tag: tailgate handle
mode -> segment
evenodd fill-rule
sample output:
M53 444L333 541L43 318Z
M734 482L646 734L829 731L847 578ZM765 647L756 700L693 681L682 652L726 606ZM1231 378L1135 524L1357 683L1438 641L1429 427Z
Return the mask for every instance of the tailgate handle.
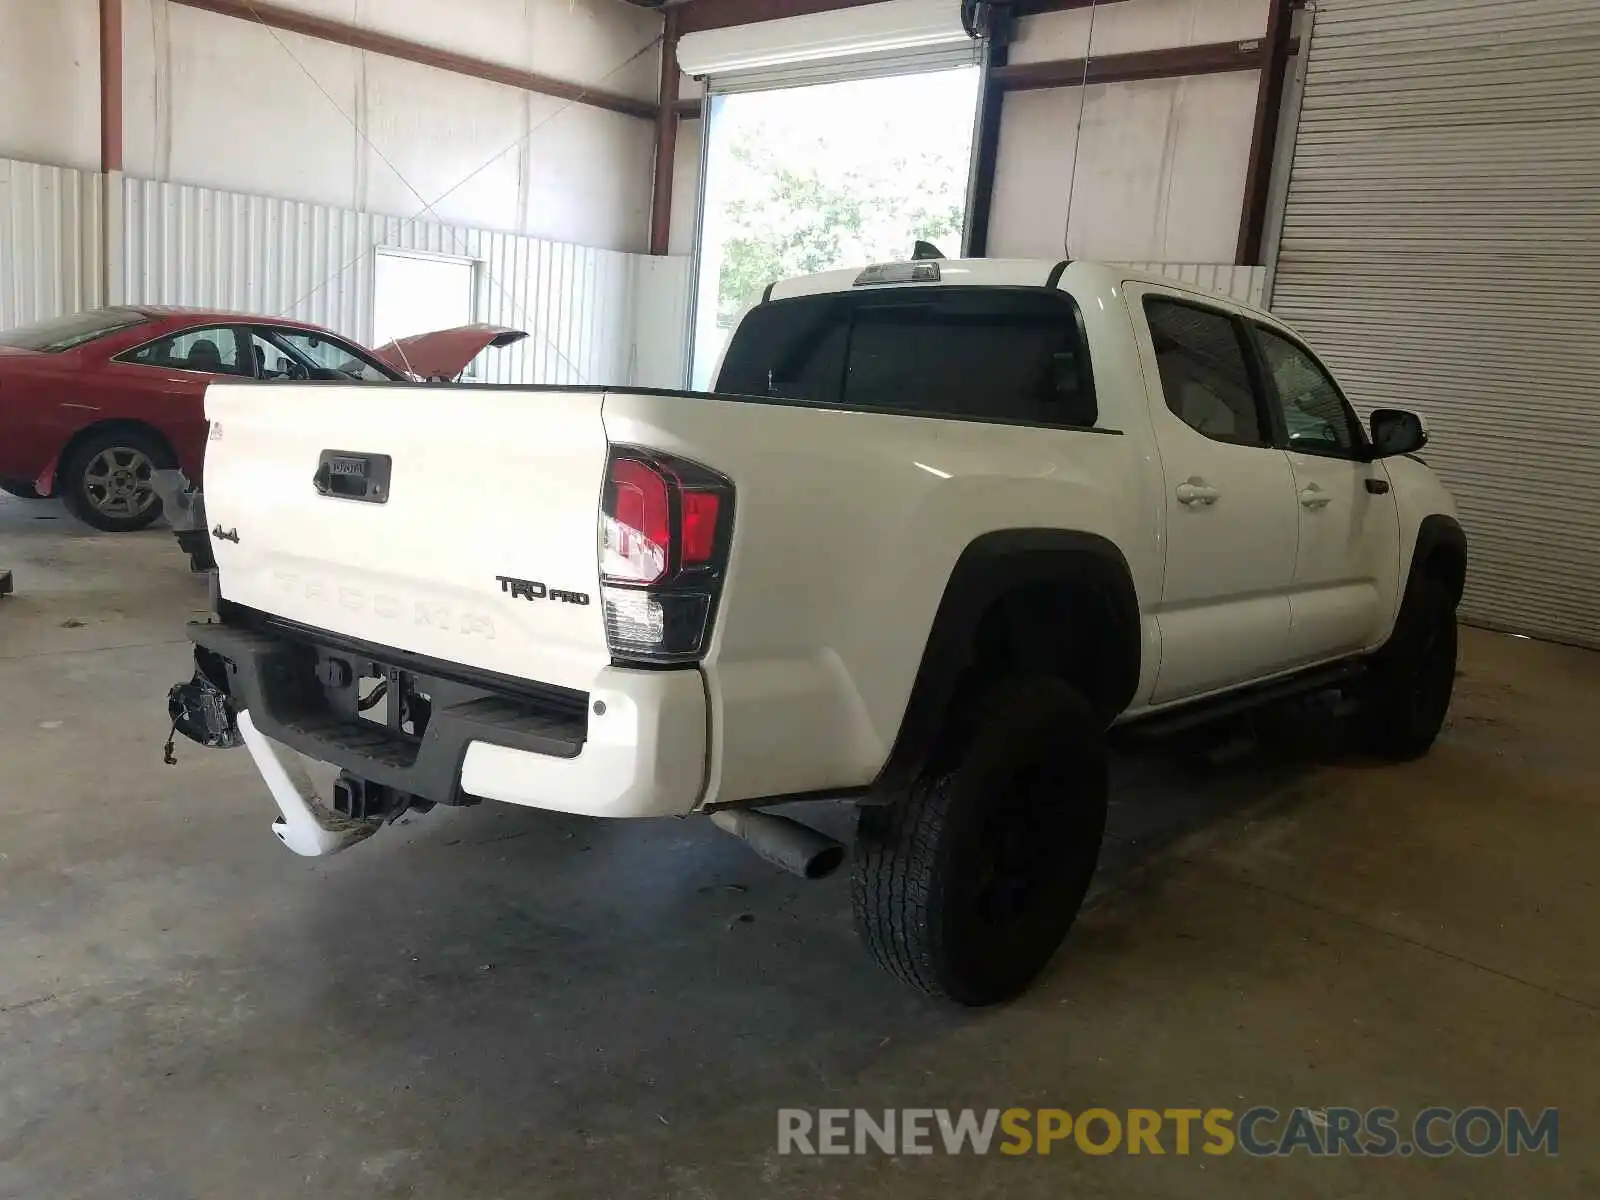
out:
M314 487L320 495L372 503L387 503L392 461L388 455L330 450L323 450L313 480Z

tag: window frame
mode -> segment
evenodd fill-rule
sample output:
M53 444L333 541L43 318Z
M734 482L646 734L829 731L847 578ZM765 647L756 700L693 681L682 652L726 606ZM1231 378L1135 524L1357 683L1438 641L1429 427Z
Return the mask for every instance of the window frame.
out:
M296 348L286 335L314 336L320 341L342 348L351 358L364 363L384 375L384 381L358 380L353 379L342 381L347 383L369 385L375 382L408 382L406 378L378 360L366 349L339 335L325 331L295 326L254 324L249 327L251 332L277 348L308 371L307 379L299 382L341 382L320 377L315 372L332 370L312 360L307 353Z
M1337 460L1365 463L1373 461L1373 451L1367 431L1334 375L1314 352L1297 336L1282 328L1252 317L1244 321L1248 343L1263 393L1270 409L1275 435L1281 448L1287 452ZM1273 377L1270 363L1260 336L1263 331L1290 345L1307 358L1332 389L1356 437L1356 444L1348 450L1324 450L1292 445L1289 437L1286 406Z
M1070 318L1079 343L1082 383L1086 384L1095 403L1096 422L1102 418L1091 343L1080 305L1070 293L1053 286L1013 285L1002 286L925 284L912 286L860 287L848 292L824 292L764 301L744 316L777 306L806 302L835 305L847 314L846 338L838 382L831 401L817 401L755 393L729 392L718 386L740 327L735 326L710 392L770 404L971 423L1121 435L1123 431L1102 426L1035 421L1016 418L940 412L885 406L845 405L844 400L857 308L864 304L882 305L899 301L910 305L954 294L1002 295L1046 298L1046 303L1061 307Z
M255 362L256 344L258 340L276 352L309 372L309 366L300 355L293 353L285 346L267 336L268 327L252 324L248 329L250 340L251 355L258 379L267 383L288 382L301 382L305 380L296 380L291 376L279 377L266 374L259 362Z
M146 349L162 342L212 330L228 330L235 336L237 354L241 347L248 347L248 327L232 320L199 324L165 332L113 356L112 361L131 366L162 371L175 371L189 375L224 375L230 378L255 379L259 377L255 367L253 351L249 354L246 371L232 372L228 371L214 372L200 371L190 367L137 361L133 356Z
M1269 400L1267 389L1269 383L1264 374L1265 363L1254 340L1245 327L1246 321L1240 314L1190 296L1157 290L1146 290L1141 298L1141 310L1157 367L1155 382L1160 392L1162 407L1186 429L1212 443L1249 449L1282 450L1285 438L1274 406ZM1267 440L1257 442L1233 440L1216 437L1197 429L1172 408L1159 367L1159 354L1154 343L1154 328L1149 314L1152 301L1199 311L1226 320L1232 328L1239 348L1257 415L1257 421Z

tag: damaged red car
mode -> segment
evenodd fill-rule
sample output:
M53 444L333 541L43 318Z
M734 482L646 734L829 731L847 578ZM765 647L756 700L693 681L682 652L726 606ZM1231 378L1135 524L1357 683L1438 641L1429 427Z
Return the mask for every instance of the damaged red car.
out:
M59 496L75 516L97 529L118 533L142 529L161 516L162 506L155 484L156 472L177 469L198 486L207 436L203 394L209 382L224 380L324 380L337 383L449 379L461 374L482 350L519 341L526 333L498 326L476 325L407 337L372 352L322 327L287 320L192 309L131 305L95 309L0 333L0 489L21 497Z

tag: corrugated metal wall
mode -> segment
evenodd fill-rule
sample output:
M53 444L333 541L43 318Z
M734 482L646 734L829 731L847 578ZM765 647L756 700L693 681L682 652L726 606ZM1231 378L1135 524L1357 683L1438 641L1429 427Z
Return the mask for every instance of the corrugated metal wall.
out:
M99 247L101 202L97 176L69 169L0 158L0 328L46 319L93 305L99 302L101 258Z
M1267 268L1259 266L1237 266L1229 264L1126 263L1120 265L1164 276L1198 289L1216 292L1236 301L1265 308L1264 299Z
M500 383L636 383L671 387L681 382L687 322L689 258L658 259L500 233L197 187L125 178L122 199L122 301L209 307L291 317L323 324L366 344L373 338L374 249L386 247L472 258L478 262L476 319L530 330L530 337L516 347L484 354L479 378ZM0 328L100 303L100 196L97 175L0 159ZM1127 263L1254 304L1261 303L1265 269L1216 264Z
M1274 308L1315 341L1359 408L1415 408L1430 419L1432 442L1423 455L1453 489L1471 548L1463 614L1477 623L1600 647L1600 514L1587 498L1600 471L1600 390L1594 381L1600 338L1594 300L1600 289L1600 3L1579 0L1321 0L1316 11L1274 290Z
M530 337L515 347L484 354L480 378L499 383L614 383L630 379L633 320L633 255L422 220L404 220L331 207L131 178L124 181L124 276L127 301L192 305L298 318L327 326L366 344L373 338L374 251L381 246L477 259L477 320L529 330Z

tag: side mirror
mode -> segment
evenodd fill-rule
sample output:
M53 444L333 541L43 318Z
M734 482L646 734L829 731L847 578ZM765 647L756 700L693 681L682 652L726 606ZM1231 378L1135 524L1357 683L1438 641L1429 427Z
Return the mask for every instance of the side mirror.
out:
M1371 414L1370 425L1375 458L1395 457L1415 452L1427 444L1428 436L1420 415L1408 411L1395 409L1377 409Z

